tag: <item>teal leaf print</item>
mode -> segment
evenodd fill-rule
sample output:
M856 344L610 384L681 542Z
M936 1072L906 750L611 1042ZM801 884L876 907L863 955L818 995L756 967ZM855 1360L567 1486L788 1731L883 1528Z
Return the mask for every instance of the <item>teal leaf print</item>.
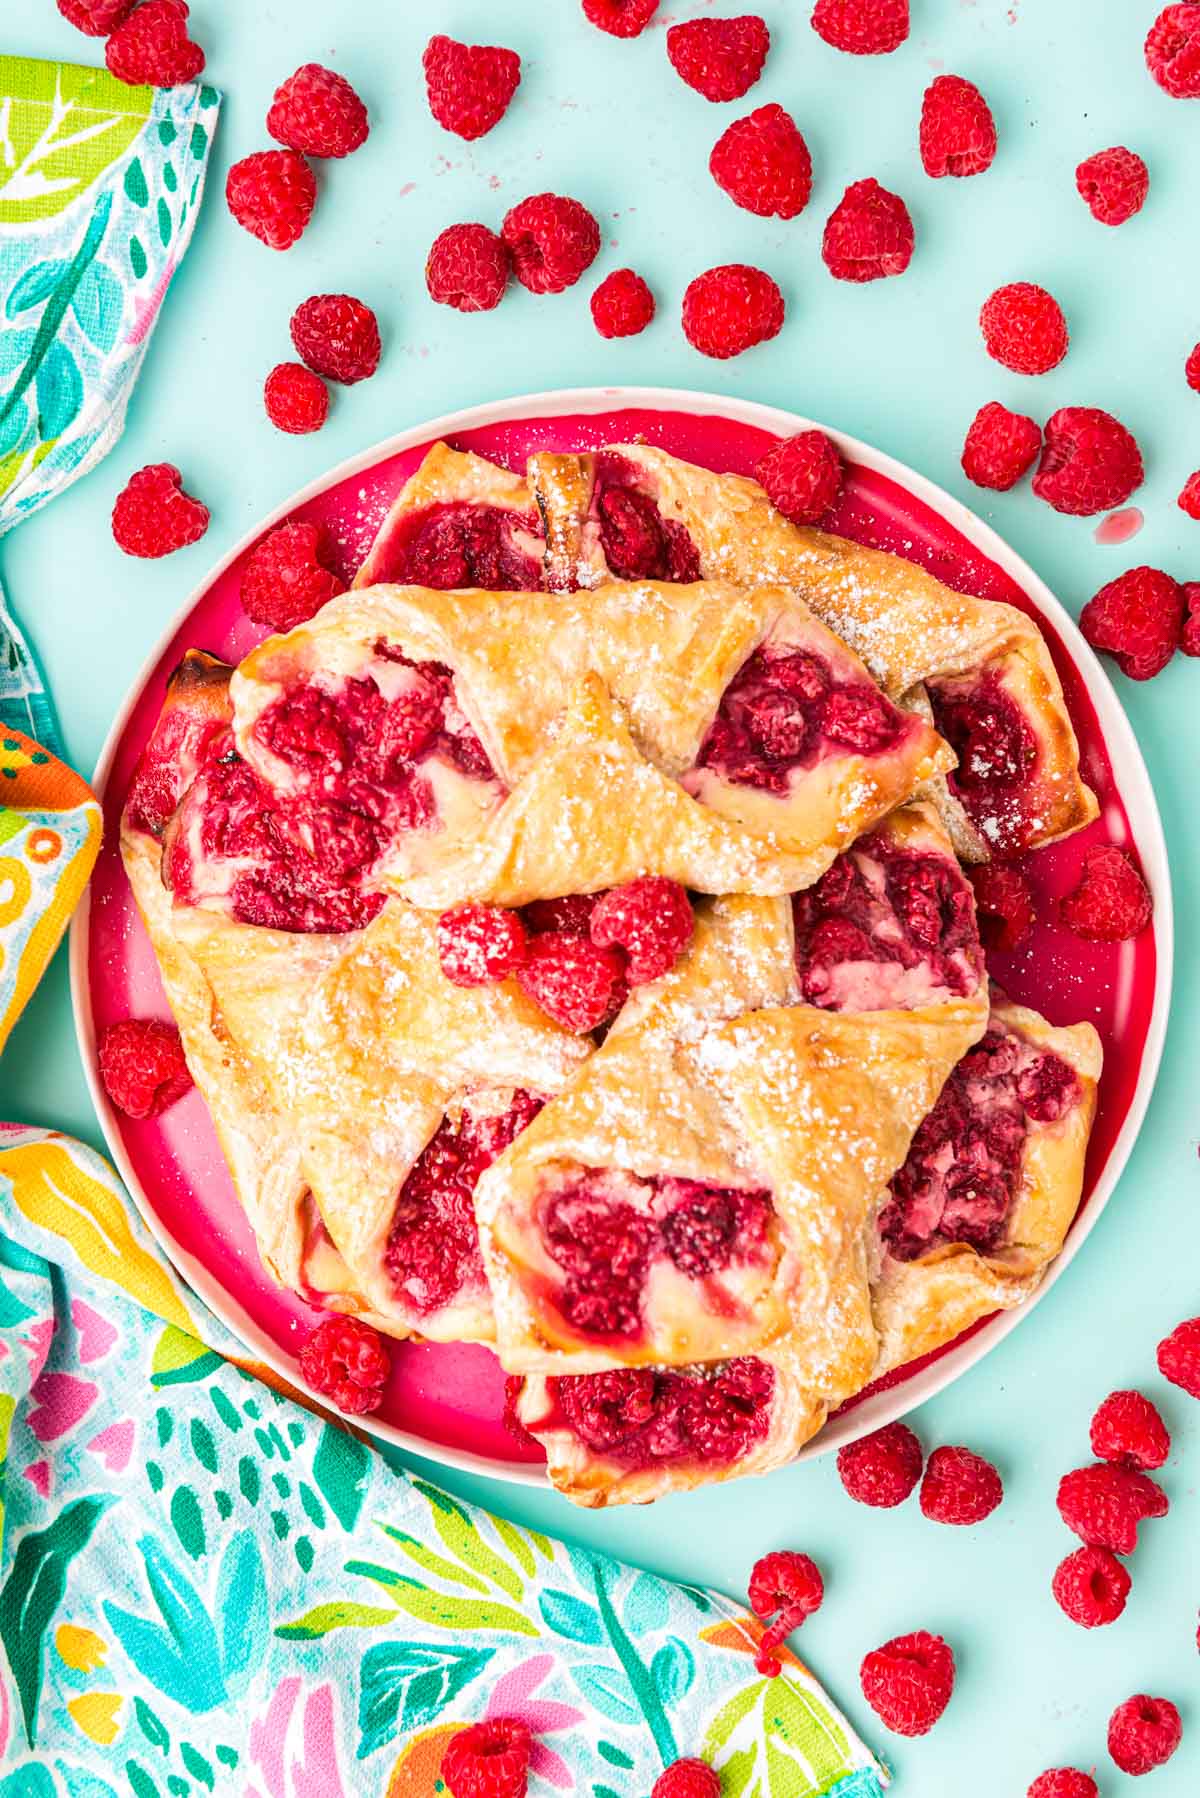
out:
M666 1589L662 1581L643 1571L636 1577L626 1593L622 1607L622 1619L626 1628L635 1636L665 1627L670 1618L670 1605Z
M136 1695L134 1699L134 1712L141 1731L151 1745L161 1750L164 1755L169 1755L171 1743L169 1733L157 1715L140 1696Z
M641 1724L641 1714L633 1690L627 1677L620 1669L604 1663L572 1665L569 1670L571 1677L588 1703L602 1715L611 1720L627 1726Z
M136 280L142 280L148 271L148 261L145 249L138 236L134 234L129 238L128 249L130 265Z
M170 1561L159 1541L146 1536L137 1543L145 1565L147 1583L162 1620L160 1624L133 1614L107 1599L102 1607L115 1634L135 1667L155 1688L196 1715L226 1704L229 1696L222 1678L220 1648L214 1624L201 1597L186 1575Z
M47 300L26 362L0 411L0 424L34 380L59 331L79 280L96 255L106 230L112 203L112 193L104 193L99 198L79 248Z
M60 340L50 345L36 377L39 434L43 441L62 436L78 415L84 402L83 380L71 350Z
M36 1718L43 1677L43 1643L48 1627L65 1593L68 1567L91 1537L102 1514L114 1500L109 1496L80 1498L67 1505L44 1530L27 1533L19 1543L8 1578L0 1592L0 1634L19 1695L26 1737L31 1749L36 1739Z
M623 1750L606 1740L602 1739L597 1742L597 1750L601 1757L610 1764L626 1770L632 1769L635 1764L633 1758Z
M9 414L9 418L0 424L0 456L7 457L11 455L20 461L20 453L23 449L30 434L30 419L26 406L24 401ZM8 484L0 484L0 492Z
M137 1762L132 1760L126 1762L125 1770L129 1781L130 1787L136 1798L161 1798L158 1787L150 1776Z
M44 302L57 285L68 265L64 260L53 259L34 263L21 275L9 293L5 305L6 316L10 319L16 318L19 313L35 308Z
M215 1774L210 1762L189 1743L185 1741L180 1746L181 1759L188 1772L203 1783L209 1791L215 1790Z
M31 330L22 328L0 331L0 378L12 373L24 363L34 342L36 333Z
M678 1637L669 1637L656 1652L651 1663L650 1673L656 1689L666 1705L676 1705L686 1694L694 1681L695 1665L693 1655L685 1643Z
M57 1798L55 1783L49 1771L42 1765L35 1763L17 1769L0 1780L0 1798ZM110 1798L116 1798L109 1788L105 1787Z
M84 273L77 287L71 303L71 310L83 334L97 349L106 354L113 348L118 338L124 311L124 290L117 278L103 262L96 261Z
M335 1425L325 1424L313 1460L313 1475L316 1485L343 1529L348 1533L354 1529L364 1500L371 1468L371 1453L360 1441Z
M600 1645L604 1640L604 1630L594 1607L567 1593L547 1587L539 1596L539 1609L548 1628L560 1636L590 1645Z
M181 1544L192 1559L199 1559L207 1553L207 1543L202 1514L195 1494L190 1487L180 1486L173 1492L170 1504L170 1517L172 1525Z
M269 1623L266 1581L260 1550L253 1532L246 1528L235 1535L224 1552L219 1569L216 1606L219 1623L221 1671L226 1690L235 1699L244 1691L265 1655L269 1639Z
M371 1628L390 1622L399 1614L396 1609L382 1609L348 1601L333 1601L316 1607L291 1622L278 1626L273 1633L282 1639L309 1640L317 1639L337 1629L350 1627Z
M140 157L134 156L127 165L123 179L124 192L131 202L138 207L143 207L147 204L149 196L148 188L142 163Z
M664 1765L668 1764L678 1756L674 1734L661 1698L631 1639L625 1632L614 1610L607 1583L607 1576L617 1577L619 1571L614 1563L598 1557L593 1562L594 1587L600 1615L616 1657L634 1693Z
M495 1652L489 1648L452 1646L435 1647L419 1642L390 1642L371 1647L363 1657L360 1670L359 1730L358 1759L366 1758L401 1733L406 1734L430 1724L485 1668Z

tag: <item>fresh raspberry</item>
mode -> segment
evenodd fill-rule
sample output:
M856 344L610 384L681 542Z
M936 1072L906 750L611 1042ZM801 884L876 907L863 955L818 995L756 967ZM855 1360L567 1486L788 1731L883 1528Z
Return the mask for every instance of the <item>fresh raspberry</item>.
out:
M1185 601L1182 589L1168 574L1144 565L1128 571L1106 584L1085 606L1080 616L1081 631L1092 647L1111 654L1127 677L1140 680L1152 678L1169 663L1180 640Z
M1200 471L1196 471L1189 476L1178 497L1178 505L1191 519L1200 520Z
M1116 146L1095 153L1081 162L1076 169L1076 184L1079 192L1097 221L1108 226L1119 226L1141 210L1149 189L1149 172L1142 158L1125 147Z
M665 44L671 65L685 83L711 102L727 102L741 97L759 80L770 45L770 34L764 19L755 15L742 15L727 19L697 19L670 26Z
M301 304L293 314L290 324L292 342L303 362L321 376L347 385L354 384L373 375L378 367L381 351L380 333L375 313L361 301L349 295L333 293L313 296Z
M967 432L961 460L965 474L976 485L996 491L1009 491L1032 467L1041 445L1041 431L1033 419L1013 412L997 402L990 402L980 409Z
M1093 1417L1090 1429L1091 1449L1097 1459L1119 1463L1144 1471L1152 1471L1164 1465L1170 1452L1170 1435L1156 1407L1140 1391L1124 1389L1113 1392L1101 1403Z
M775 509L792 522L805 525L818 523L838 500L845 469L838 448L823 431L812 429L779 441L758 461L754 476L763 487Z
M1069 1554L1056 1569L1052 1582L1052 1592L1057 1603L1070 1620L1087 1629L1109 1625L1123 1613L1132 1582L1128 1571L1108 1547L1084 1546Z
M543 933L529 940L526 960L516 973L521 985L541 1008L564 1028L582 1035L595 1029L611 1015L625 978L624 958L617 949L602 947L581 936L564 933Z
M291 521L273 529L251 551L241 576L240 601L247 616L275 632L288 632L314 616L329 600L346 590L344 581L323 562L324 536L320 526L310 521Z
M988 355L1012 372L1029 375L1042 375L1061 363L1068 350L1069 336L1066 320L1058 303L1047 290L1031 282L1015 282L996 289L985 302L980 312L980 324Z
M1177 1707L1169 1700L1139 1693L1117 1706L1110 1719L1108 1729L1108 1748L1113 1761L1122 1772L1132 1776L1143 1776L1165 1764L1179 1747L1182 1737L1182 1721ZM1178 7L1167 10L1181 11L1186 9Z
M650 875L609 890L599 900L590 916L590 940L600 948L622 947L627 955L629 983L638 986L667 974L690 943L694 927L694 917L686 888L668 877Z
M1200 582L1182 582L1181 587L1187 609L1181 633L1180 646L1184 654L1191 656L1200 656Z
M106 44L105 61L110 74L128 84L166 88L195 80L205 66L205 53L201 47L189 39L187 27L189 8L184 0L145 0L116 27Z
M1191 0L1183 2L1166 6L1151 26L1144 45L1146 63L1153 79L1173 98L1200 98L1200 16Z
M1127 852L1110 845L1099 845L1086 852L1076 887L1060 901L1060 918L1066 928L1086 941L1122 941L1134 937L1149 924L1152 913L1151 896L1142 877Z
M107 38L129 15L138 0L55 0L59 11L66 21L86 35Z
M463 987L486 985L503 980L523 964L526 957L526 931L518 913L497 906L476 902L463 902L442 913L437 924L438 955L443 974L452 984Z
M169 463L145 466L133 474L114 502L111 521L112 534L119 548L128 555L145 558L162 557L199 540L205 534L210 518L209 509L182 489L180 470Z
M591 917L602 895L597 894L574 894L551 899L531 901L522 910L522 917L528 931L533 934L558 933L589 937Z
M1089 1546L1105 1547L1120 1555L1130 1555L1136 1547L1138 1526L1143 1520L1163 1517L1168 1511L1168 1499L1154 1481L1141 1472L1104 1462L1077 1469L1063 1476L1057 1492L1057 1506L1065 1524Z
M1022 874L1013 866L1000 863L987 863L967 870L974 890L980 936L985 949L1008 952L1018 947L1031 931L1035 916L1032 893Z
M1094 1780L1090 1775L1071 1768L1060 1768L1046 1771L1037 1777L1028 1788L1027 1798L1099 1798L1098 1789Z
M98 1040L98 1058L101 1081L111 1101L128 1117L139 1120L158 1116L190 1089L193 1083L177 1027L155 1019L126 1019L103 1028Z
M607 276L591 297L590 308L597 331L605 339L622 338L638 334L650 324L655 314L655 299L645 280L630 268L621 268Z
M756 1669L766 1677L776 1677L781 1671L781 1664L772 1651L820 1607L824 1596L823 1580L819 1569L809 1556L793 1551L777 1551L760 1558L752 1568L748 1590L749 1603L754 1615L769 1626L763 1633L755 1659Z
M717 141L710 156L709 167L713 178L738 206L757 216L773 216L789 220L799 215L809 200L812 184L812 164L808 147L790 115L779 104L769 104L732 123Z
M837 279L858 283L903 274L910 263L914 247L913 223L903 199L882 187L873 177L850 184L826 223L822 241L822 257L830 273Z
M584 14L590 23L611 36L625 39L634 38L642 32L657 10L659 0L582 0Z
M865 1698L887 1727L906 1738L924 1735L933 1727L947 1706L953 1690L956 1666L951 1648L941 1637L920 1630L891 1640L865 1657L860 1668L860 1681Z
M320 429L326 421L329 405L329 392L323 380L300 362L279 363L269 374L264 385L264 403L268 418L280 430L290 434L306 434Z
M308 163L293 150L280 149L253 153L230 166L226 182L226 202L231 213L240 225L269 247L281 251L290 248L302 235L310 219L316 196L316 180Z
M503 117L521 81L521 59L517 52L501 46L469 45L440 34L430 38L422 57L430 110L435 120L445 129L471 142L489 133Z
M909 0L816 0L811 21L813 28L824 41L834 48L850 54L861 55L887 54L895 51L909 35Z
M528 1769L533 1740L530 1730L524 1722L514 1718L496 1717L478 1723L454 1735L444 1751L440 1771L441 1777L452 1798L523 1798L527 1790Z
M651 1798L721 1798L721 1784L719 1776L711 1766L697 1759L689 1758L673 1762L659 1776L652 1789Z
M1053 414L1045 426L1042 456L1033 481L1033 492L1061 513L1085 517L1123 505L1145 478L1141 453L1134 437L1118 420L1103 410L1084 407L1065 407Z
M521 201L509 211L502 222L501 235L511 254L515 274L522 285L535 294L558 293L575 284L595 259L600 247L600 231L594 216L577 200L544 192Z
M431 246L425 269L426 285L432 300L464 312L479 312L493 309L500 303L508 283L510 268L509 252L503 240L483 223L465 223L448 227L440 233Z
M905 1501L918 1484L922 1474L923 1454L919 1440L905 1424L894 1422L840 1449L837 1456L838 1472L847 1493L855 1501L878 1508L892 1508Z
M923 97L919 133L920 156L925 173L933 178L972 176L987 171L995 157L997 145L996 126L986 100L978 88L965 78L953 75L940 75L931 82Z
M1003 1497L1002 1481L995 1467L984 1458L961 1446L942 1446L932 1451L925 1468L918 1501L923 1515L933 1521L950 1525L973 1525L981 1522L999 1506Z
M390 1354L378 1331L356 1318L330 1315L313 1331L300 1350L299 1365L304 1379L313 1390L332 1399L337 1408L348 1415L361 1415L379 1408L390 1371Z
M1165 1378L1195 1398L1200 1399L1200 1316L1181 1322L1157 1347L1157 1366Z
M783 295L773 279L766 272L746 264L730 264L713 267L694 278L685 291L682 304L682 328L689 343L698 351L716 359L727 359L776 336L782 328L786 309Z
M303 155L321 158L343 158L359 148L370 134L367 107L345 77L317 63L306 63L277 88L265 122L268 134L279 143Z
M1188 386L1194 391L1200 392L1200 343L1198 343L1189 354L1185 364L1185 376Z

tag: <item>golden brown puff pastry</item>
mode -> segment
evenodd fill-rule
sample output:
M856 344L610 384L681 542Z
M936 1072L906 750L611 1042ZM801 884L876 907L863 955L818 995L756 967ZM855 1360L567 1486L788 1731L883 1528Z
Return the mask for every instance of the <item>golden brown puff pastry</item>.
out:
M538 453L529 459L529 476L545 519L550 585L565 590L622 578L724 579L735 583L781 582L792 586L820 618L859 654L890 698L931 718L959 755L957 773L937 783L936 796L961 856L972 861L1039 846L1076 830L1098 815L1095 796L1080 778L1078 746L1051 658L1037 625L1016 608L957 594L908 560L790 523L774 510L757 482L692 466L651 445L631 444L579 456Z
M1102 1059L1100 1040L1090 1024L1054 1028L1037 1013L994 994L988 1033L962 1060L915 1138L905 1165L890 1183L874 1234L873 1308L881 1345L877 1376L947 1344L973 1323L999 1309L1011 1308L1032 1294L1060 1249L1077 1211Z
M534 498L524 479L473 453L458 451L441 441L434 445L394 500L352 585L358 588L388 582L443 588L469 587L534 590L544 586L544 543L541 521Z
M619 583L566 597L384 587L343 594L300 629L253 650L232 677L236 741L241 754L308 834L337 834L345 817L373 832L369 848L349 855L360 891L387 886L422 906L439 908L469 896L508 904L605 888L653 871L701 891L781 892L811 883L843 847L951 759L945 744L925 723L890 706L855 658L787 588ZM201 874L194 897L224 899Z

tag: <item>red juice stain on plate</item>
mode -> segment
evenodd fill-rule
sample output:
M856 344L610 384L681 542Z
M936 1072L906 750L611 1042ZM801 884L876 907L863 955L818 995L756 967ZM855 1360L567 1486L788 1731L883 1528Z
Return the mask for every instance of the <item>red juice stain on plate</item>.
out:
M1144 514L1138 507L1128 507L1110 514L1094 530L1094 540L1101 545L1118 545L1126 543L1140 531L1144 523Z

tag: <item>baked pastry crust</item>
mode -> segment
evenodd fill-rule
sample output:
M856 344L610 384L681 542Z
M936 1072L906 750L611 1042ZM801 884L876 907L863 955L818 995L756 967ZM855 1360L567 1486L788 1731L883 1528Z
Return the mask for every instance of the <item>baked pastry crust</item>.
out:
M433 445L392 503L353 582L355 589L401 579L406 556L406 544L421 513L428 519L436 509L455 507L482 508L508 516L503 530L512 548L540 567L544 554L540 520L534 497L525 479L474 453L455 450L441 440Z

